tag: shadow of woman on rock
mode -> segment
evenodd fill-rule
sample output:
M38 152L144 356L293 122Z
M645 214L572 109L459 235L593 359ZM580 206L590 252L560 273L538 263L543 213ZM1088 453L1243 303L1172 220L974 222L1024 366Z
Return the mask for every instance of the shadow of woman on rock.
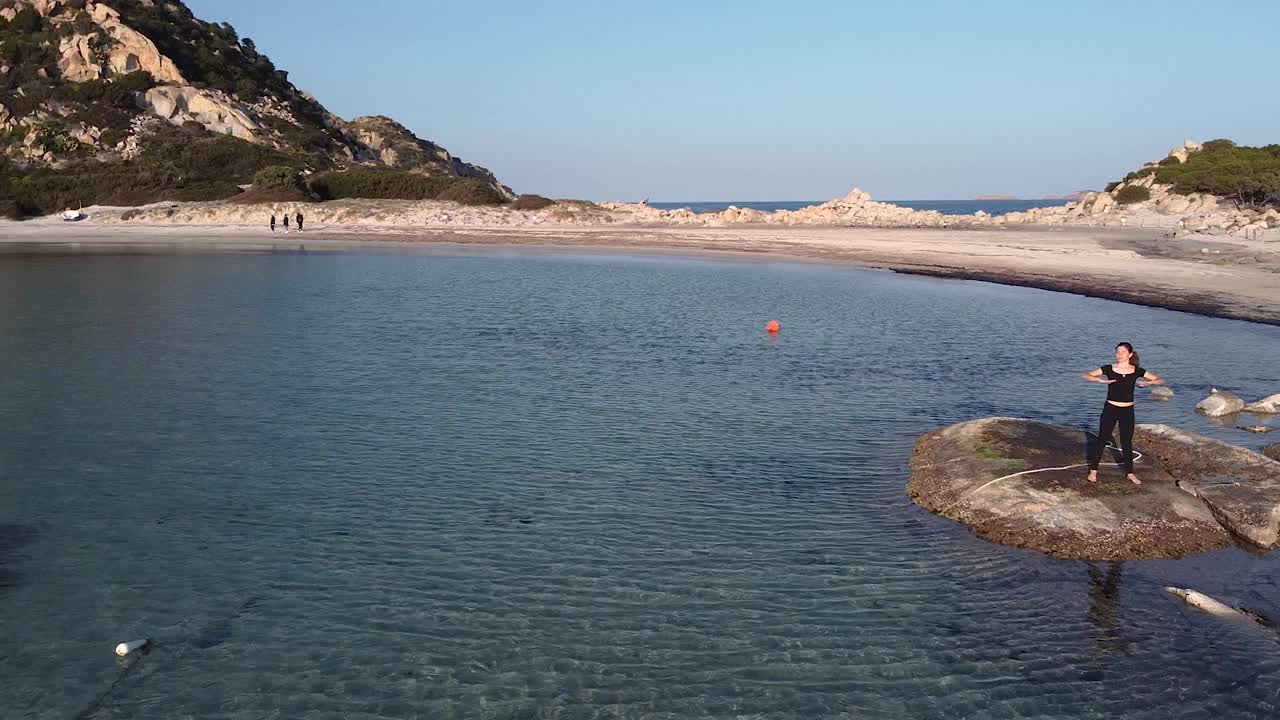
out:
M1118 627L1122 563L1110 562L1105 573L1093 562L1087 562L1087 570L1090 583L1088 618L1097 630L1095 640L1103 653L1122 651L1125 643Z

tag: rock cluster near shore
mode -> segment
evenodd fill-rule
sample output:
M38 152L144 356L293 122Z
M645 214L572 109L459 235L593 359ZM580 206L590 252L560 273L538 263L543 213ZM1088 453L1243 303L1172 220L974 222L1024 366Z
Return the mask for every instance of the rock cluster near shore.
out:
M1171 186L1155 183L1152 174L1117 186L1109 192L1087 192L1074 202L993 216L981 211L971 215L949 215L872 201L870 195L857 187L844 197L803 209L768 212L732 206L718 213L694 213L687 209L660 210L644 204L605 203L601 206L614 214L618 222L661 224L689 224L718 225L745 223L792 225L822 225L888 227L992 227L1026 225L1068 225L1163 228L1171 233L1223 234L1251 240L1280 241L1280 211L1273 208L1261 209L1237 208L1231 203L1221 203L1215 195L1195 193L1186 195L1174 193ZM1124 205L1118 198L1128 184L1145 188L1150 194L1150 200ZM1189 140L1168 154L1181 162L1201 148L1199 144Z
M1280 462L1258 453L1162 425L1139 425L1134 444L1142 455L1134 464L1143 485L1126 482L1111 450L1105 453L1097 484L1086 482L1086 455L1091 437L1076 429L1027 420L1007 418L984 418L954 425L924 434L915 444L907 492L916 503L930 511L965 524L981 536L995 542L1037 550L1058 557L1101 560L1170 558L1228 547L1235 539L1257 549L1270 550L1280 545Z

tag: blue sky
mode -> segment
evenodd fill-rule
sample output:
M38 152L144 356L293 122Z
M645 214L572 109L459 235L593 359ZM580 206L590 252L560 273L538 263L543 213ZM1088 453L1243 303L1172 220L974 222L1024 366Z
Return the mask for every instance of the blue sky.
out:
M927 2L584 2L435 2L420 0L186 0L198 18L232 24L332 111L343 117L386 114L467 161L483 165L518 191L597 200L812 200L841 196L856 184L878 199L962 199L995 192L1034 197L1100 186L1188 139L1226 137L1247 145L1280 142L1280 95L1271 81L1280 69L1273 47L1280 9L1277 2Z

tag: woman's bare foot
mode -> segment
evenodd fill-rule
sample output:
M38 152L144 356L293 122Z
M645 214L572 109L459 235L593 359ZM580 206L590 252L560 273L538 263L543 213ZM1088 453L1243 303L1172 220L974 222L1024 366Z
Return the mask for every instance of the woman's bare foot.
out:
M1091 483L1097 483L1097 470L1091 470L1088 474L1087 481Z
M1131 481L1134 485L1140 485L1142 484L1139 478L1138 479L1134 473L1127 474L1127 479Z

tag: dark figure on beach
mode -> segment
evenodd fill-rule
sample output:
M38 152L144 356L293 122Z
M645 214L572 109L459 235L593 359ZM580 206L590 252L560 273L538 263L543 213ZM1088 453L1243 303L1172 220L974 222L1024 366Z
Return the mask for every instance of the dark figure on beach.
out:
M276 229L276 224L277 220L275 214L272 214L270 220L270 228L273 233Z
M1091 483L1097 481L1097 471L1104 445L1111 439L1115 426L1119 424L1121 449L1127 479L1139 486L1141 482L1134 473L1132 444L1135 426L1134 387L1163 384L1163 379L1138 365L1139 357L1129 342L1121 342L1116 346L1115 353L1116 362L1082 374L1083 380L1108 384L1108 397L1101 416L1097 443L1090 454L1088 479ZM1147 378L1141 382L1138 378Z
M304 218L302 213L298 212L295 217L297 230L300 232L303 230L303 224Z
M290 219L288 214L286 212L283 217L283 224L284 232L288 233L289 229L289 223Z

